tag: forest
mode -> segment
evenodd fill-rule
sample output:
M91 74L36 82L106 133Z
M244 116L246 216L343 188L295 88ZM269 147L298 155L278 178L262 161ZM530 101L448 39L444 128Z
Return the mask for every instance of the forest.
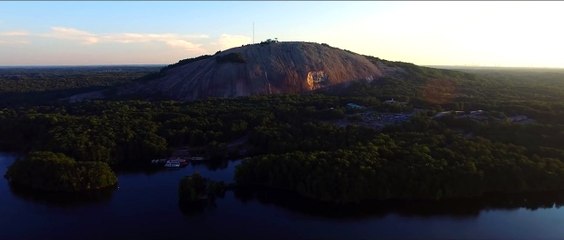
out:
M29 106L41 104L50 104L79 93L101 89L107 87L115 86L133 81L143 80L149 74L158 72L161 67L160 65L132 65L130 66L101 66L53 67L44 66L34 67L0 67L0 107L9 106Z
M508 193L559 190L564 190L564 124L564 71L527 71L523 74L514 69L475 69L443 70L417 66L406 63L384 61L391 66L401 66L407 70L405 74L370 82L358 81L345 88L334 88L301 95L262 95L230 99L212 98L192 102L150 101L127 99L71 103L58 101L43 103L30 101L6 103L0 112L0 147L4 150L24 153L43 151L63 154L79 162L103 162L115 169L145 166L151 159L165 157L177 148L186 146L203 148L208 159L224 159L245 158L236 171L236 183L241 186L260 186L293 191L309 198L331 202L356 202L369 199L436 199L480 196L489 193ZM389 113L405 114L410 119L372 128L363 115L378 116ZM136 80L141 72L132 72L130 78L107 83L103 80L83 84L80 88L114 85ZM29 91L52 91L60 88L46 83L28 86ZM245 143L235 148L229 146L238 139L246 139ZM525 116L531 121L517 122L515 116ZM403 104L390 104L385 101L393 98ZM350 102L364 109L350 109ZM480 110L485 113L477 117L471 113ZM435 117L442 112L445 117Z
M35 190L49 192L77 192L103 189L117 185L117 177L106 163L102 162L77 162L61 153L43 152L31 152L25 159L17 161L11 166L6 174L8 181L16 185L30 188Z

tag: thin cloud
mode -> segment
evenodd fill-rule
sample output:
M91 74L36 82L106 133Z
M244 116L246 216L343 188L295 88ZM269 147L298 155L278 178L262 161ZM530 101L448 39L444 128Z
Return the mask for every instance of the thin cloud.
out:
M101 42L129 43L137 43L158 42L163 43L171 47L176 48L182 48L189 51L198 52L203 52L202 44L197 44L188 40L199 39L203 39L210 38L206 35L182 35L166 33L164 34L131 33L122 33L120 34L109 34L101 36Z
M97 51L98 47L103 47L94 55L109 59L117 59L109 50L123 47L128 44L132 45L126 49L140 49L130 56L119 56L120 60L125 62L132 61L137 61L142 58L146 62L156 61L157 58L159 62L173 62L180 58L191 57L204 54L210 54L219 50L223 50L251 43L251 38L243 35L225 34L211 37L205 34L149 33L121 32L123 33L96 33L70 27L60 26L53 26L47 32L39 33L29 32L21 30L16 30L0 32L0 45L5 46L24 44L29 44L34 48L33 44L38 44L49 39L57 42L72 43L75 44L65 44L63 49L59 49L57 53L58 58L63 55L73 56L82 54L93 51ZM90 47L77 49L77 44ZM164 46L168 49L165 49L155 46Z
M3 44L15 45L13 44L21 45L27 44L31 43L27 40L6 40L0 39L0 44L5 45Z
M29 34L28 32L22 31L10 31L8 32L0 32L0 44L27 44L31 43L25 38L30 35Z
M99 37L95 34L84 31L78 30L78 29L62 27L52 27L51 32L44 35L43 34L44 37L60 39L67 40L73 40L81 42L83 44L94 44L99 42Z
M3 37L0 43L29 43L29 40L22 38L39 37L78 42L85 45L91 45L105 43L131 44L136 43L159 43L164 44L172 48L185 50L194 54L203 54L226 49L250 43L252 38L243 35L221 34L218 38L211 39L207 34L191 34L157 33L121 33L99 34L86 31L74 28L59 26L53 26L48 33L34 34L23 31L0 32L0 37Z
M9 32L0 32L0 36L15 37L29 36L29 33L24 31L11 31Z
M159 34L149 33L126 33L104 34L97 34L73 28L63 27L52 27L49 33L41 35L43 37L59 39L77 41L83 44L112 43L120 43L124 44L135 43L149 43L154 42L159 43L163 43L173 48L180 48L192 52L204 53L205 51L201 44L195 43L191 40L206 39L210 37L204 34L190 35L183 35L168 33Z

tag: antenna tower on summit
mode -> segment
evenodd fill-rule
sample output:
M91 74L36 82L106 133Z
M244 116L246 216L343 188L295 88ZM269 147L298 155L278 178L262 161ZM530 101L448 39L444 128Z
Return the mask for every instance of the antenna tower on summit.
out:
M255 39L254 41L255 37L255 25L253 20L253 36L252 41L253 45L255 42Z

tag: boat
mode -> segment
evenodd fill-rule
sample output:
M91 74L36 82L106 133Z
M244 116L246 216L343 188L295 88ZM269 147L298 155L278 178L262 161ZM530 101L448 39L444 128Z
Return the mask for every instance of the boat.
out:
M188 161L184 159L176 158L178 159L171 159L167 160L165 164L164 163L164 167L171 168L177 168L184 167L188 165Z

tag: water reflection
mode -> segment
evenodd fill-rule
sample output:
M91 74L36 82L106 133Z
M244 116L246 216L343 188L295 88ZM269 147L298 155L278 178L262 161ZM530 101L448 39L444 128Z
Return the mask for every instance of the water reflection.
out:
M532 210L557 207L558 208L564 205L564 192L550 192L523 194L492 194L480 198L464 199L436 200L402 200L368 201L356 204L333 204L320 202L306 199L294 193L285 191L262 189L242 189L240 188L235 190L235 196L239 201L246 202L257 201L265 205L273 205L304 214L318 217L331 218L352 218L357 219L362 218L383 217L390 214L395 214L408 217L428 217L445 216L453 218L473 218L479 216L480 212L491 209L502 210L515 210L521 208Z
M202 214L205 212L216 210L217 206L215 199L208 199L206 200L197 201L191 202L187 202L179 201L178 206L182 214L186 216L191 216L195 215Z
M234 162L241 161L236 159L234 160L225 160L203 161L190 161L186 167L180 168L168 168L161 166L157 166L149 164L145 165L129 166L118 166L114 168L117 174L136 174L141 173L149 176L166 172L169 172L177 170L181 170L185 168L204 169L211 172L225 170Z
M486 210L510 210L525 209L532 210L559 207L564 206L564 192L525 194L489 195L485 197L472 199L459 199L435 201L405 201L401 200L377 201L370 201L352 205L340 205L330 204L309 200L291 192L256 189L233 188L231 194L195 204L184 204L175 199L171 199L173 203L173 211L179 211L184 215L202 215L226 205L231 206L233 202L271 206L302 214L329 219L357 219L382 217L393 214L410 217L430 218L440 216L465 219L477 217ZM142 168L126 171L117 171L120 184L127 185L127 190L122 192L120 196L128 201L142 197L153 196L154 200L145 200L151 203L157 202L159 198L170 193L172 197L177 196L177 183L182 177L197 172L212 180L219 181L232 182L235 168L241 161L192 162L188 167L182 169ZM63 208L98 204L110 202L116 195L115 189L77 194L45 193L39 193L11 186L2 191L10 192L17 198L25 201ZM3 155L0 164L4 171L16 157L8 155ZM146 208L155 208L152 204Z
M31 190L26 188L10 185L9 187L12 194L20 199L31 202L56 207L66 208L89 205L93 205L108 202L111 200L116 187L113 187L101 190L88 192L72 193L43 192Z
M227 168L229 164L230 161L228 160L218 160L214 161L206 161L196 162L192 161L191 164L195 166L204 166L210 171L214 171L223 170Z

